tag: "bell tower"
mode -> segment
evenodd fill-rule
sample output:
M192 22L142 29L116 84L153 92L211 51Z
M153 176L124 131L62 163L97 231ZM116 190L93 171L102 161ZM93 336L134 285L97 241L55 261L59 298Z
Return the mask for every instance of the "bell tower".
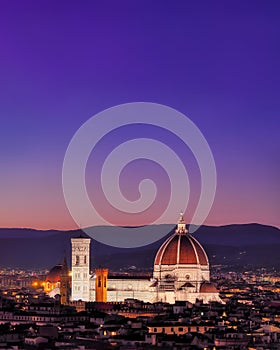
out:
M89 301L90 299L89 287L90 267L90 238L77 237L79 238L71 238L72 254L72 284L71 299L72 301L76 300Z
M95 270L96 278L96 284L95 289L96 293L95 300L97 302L106 302L107 300L107 287L108 273L108 269L104 268L100 268Z

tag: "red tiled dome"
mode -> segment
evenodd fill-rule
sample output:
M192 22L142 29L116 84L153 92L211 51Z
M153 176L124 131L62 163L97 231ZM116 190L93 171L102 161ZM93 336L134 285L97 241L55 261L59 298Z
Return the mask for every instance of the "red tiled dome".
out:
M208 265L208 259L206 254L204 250L200 244L195 238L188 234L184 220L181 214L176 232L164 242L157 252L154 265L165 265L188 264L193 264Z
M217 293L217 290L215 286L210 282L203 282L200 287L200 293Z
M184 234L178 234L176 233L164 242L158 251L155 260L155 265L165 265L188 264L193 264L208 265L208 261L207 256L204 250L197 240L192 237L192 236Z
M46 277L46 281L52 283L56 283L60 281L61 277L62 265L55 265L49 272Z

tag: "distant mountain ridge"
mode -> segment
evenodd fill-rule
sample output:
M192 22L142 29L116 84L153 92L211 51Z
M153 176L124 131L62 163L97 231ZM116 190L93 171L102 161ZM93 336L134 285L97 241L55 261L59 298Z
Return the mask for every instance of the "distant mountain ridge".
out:
M257 224L235 224L223 226L202 226L193 234L204 246L211 264L250 264L270 266L280 266L279 250L280 246L280 230L275 227ZM41 268L50 268L57 263L61 263L65 251L70 262L70 239L81 234L80 230L61 231L57 230L49 230L45 231L19 228L0 228L0 267ZM111 269L117 269L134 265L140 268L152 268L154 257L158 248L169 235L173 233L175 225L162 224L149 226L149 230L153 231L155 237L161 237L164 232L164 237L153 243L139 248L117 248L103 244L93 239L91 247L92 266L107 266ZM112 234L112 229L115 234L126 228L105 226L97 226L93 228L98 232Z

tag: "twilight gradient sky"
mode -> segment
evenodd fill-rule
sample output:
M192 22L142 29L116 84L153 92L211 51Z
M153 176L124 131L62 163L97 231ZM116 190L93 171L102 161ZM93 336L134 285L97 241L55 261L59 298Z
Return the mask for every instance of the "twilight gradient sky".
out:
M279 141L280 111L280 1L274 1L112 1L24 1L2 0L0 4L0 180L0 227L66 228L76 228L64 202L61 180L61 169L66 148L74 133L89 117L102 110L118 104L137 101L147 101L168 105L187 115L201 130L209 143L215 158L218 176L218 187L214 205L206 223L210 225L255 222L279 226L280 188ZM141 167L135 165L128 174L138 176ZM133 192L127 191L135 179L124 184L127 197ZM153 164L148 164L148 175L156 171ZM89 165L89 171L95 167L93 158ZM169 221L177 221L177 215Z

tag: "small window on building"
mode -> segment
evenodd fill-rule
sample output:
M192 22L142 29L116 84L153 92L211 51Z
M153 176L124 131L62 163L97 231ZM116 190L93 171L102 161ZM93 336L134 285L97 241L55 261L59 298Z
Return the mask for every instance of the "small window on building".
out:
M99 275L98 280L98 287L101 287L101 277Z
M179 327L178 330L180 332L184 331L183 330L183 327Z
M106 288L106 277L104 277L104 288Z
M84 264L88 263L87 262L87 259L85 258L87 258L85 254L84 259Z
M157 328L154 328L154 332L157 332Z
M77 266L80 262L80 258L77 254L76 256L76 264Z

